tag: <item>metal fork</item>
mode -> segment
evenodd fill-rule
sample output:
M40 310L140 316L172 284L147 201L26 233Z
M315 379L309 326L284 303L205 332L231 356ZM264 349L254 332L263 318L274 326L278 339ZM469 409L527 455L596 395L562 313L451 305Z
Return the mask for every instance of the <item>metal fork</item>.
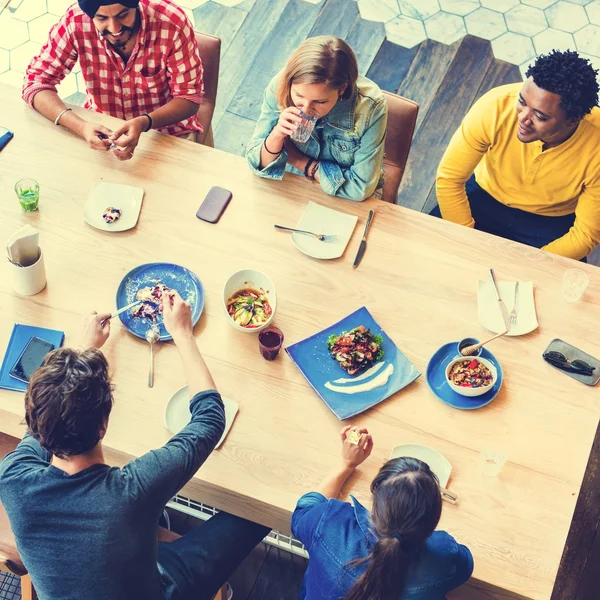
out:
M276 229L288 231L314 236L321 241L326 242L332 242L337 240L338 235L330 235L318 234L313 232L291 228L275 224L274 226Z
M519 283L518 281L515 282L515 286L514 299L513 308L509 316L510 318L510 323L511 325L515 325L517 321L517 313L516 309L517 303L517 298Z

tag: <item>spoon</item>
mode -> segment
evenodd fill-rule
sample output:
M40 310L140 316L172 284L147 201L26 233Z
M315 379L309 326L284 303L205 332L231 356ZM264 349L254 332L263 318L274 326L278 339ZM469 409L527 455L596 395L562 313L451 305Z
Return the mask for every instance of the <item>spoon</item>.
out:
M152 325L146 332L145 336L150 345L150 366L148 382L148 387L152 389L154 382L154 346L155 342L159 340L159 332L156 326Z
M470 356L474 354L478 349L482 347L486 344L496 339L505 335L509 331L504 331L482 342L473 345L467 346L461 349L460 354L464 356Z

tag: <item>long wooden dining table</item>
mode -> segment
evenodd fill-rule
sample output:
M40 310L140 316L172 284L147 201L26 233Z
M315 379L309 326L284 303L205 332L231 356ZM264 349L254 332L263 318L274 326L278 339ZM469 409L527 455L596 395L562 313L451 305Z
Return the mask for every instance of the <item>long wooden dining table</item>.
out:
M540 356L552 338L561 338L595 356L600 356L600 270L374 199L358 203L326 196L317 185L292 174L277 182L256 177L241 157L154 132L144 134L132 160L120 163L112 154L90 150L80 138L52 124L23 103L16 88L0 87L1 123L16 135L0 155L1 233L3 240L27 222L39 229L46 265L48 286L36 296L20 297L12 290L6 261L1 297L0 347L5 348L15 322L66 331L66 345L76 344L83 316L92 311L115 311L115 292L126 272L141 264L157 261L177 263L196 273L205 287L205 307L194 334L221 393L239 403L240 410L222 448L214 452L181 494L289 533L289 519L299 496L314 489L340 458L339 431L343 425L322 402L284 351L274 362L264 361L258 350L257 337L233 330L223 308L222 289L231 272L252 267L268 274L276 286L278 302L274 323L285 332L285 346L305 339L364 305L423 375L405 389L349 422L367 427L374 437L374 451L342 490L370 506L369 484L396 444L422 443L443 453L454 467L448 487L460 497L457 505L445 504L440 525L472 550L476 564L472 581L453 597L549 599L600 415L600 394L547 365ZM425 373L429 358L443 344L469 336L484 339L489 333L478 322L477 281L486 279L491 266L500 280L533 281L539 328L526 336L500 338L488 346L504 368L504 383L495 401L479 410L457 410L439 401L426 386ZM104 442L107 460L119 465L165 443L171 437L163 422L166 402L186 381L173 343L160 343L156 358L155 387L147 388L149 345L128 332L116 318L104 352L112 368L116 400ZM342 258L319 261L300 253L274 224L295 226L310 200L358 217L358 224ZM99 180L143 187L146 193L137 227L122 233L100 232L83 221L84 208L93 184ZM0 431L17 436L25 432L23 394L2 390L0 394ZM211 186L229 188L234 198L216 226L197 219L195 213ZM561 298L561 277L572 266L586 270L591 280L582 300L571 305ZM39 211L24 214L12 187L21 177L34 177L41 186ZM497 477L483 476L479 453L486 444L506 452L509 460ZM365 256L358 269L351 268L369 209L376 209ZM115 119L88 113L84 117L114 127Z

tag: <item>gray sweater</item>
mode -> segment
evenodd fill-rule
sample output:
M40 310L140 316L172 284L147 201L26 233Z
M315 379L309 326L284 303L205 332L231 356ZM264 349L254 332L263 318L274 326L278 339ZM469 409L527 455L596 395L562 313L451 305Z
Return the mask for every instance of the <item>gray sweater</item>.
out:
M166 502L192 477L207 458L220 438L225 426L224 406L217 391L208 391L196 395L190 402L191 422L162 447L130 462L121 469L98 463L70 477L50 464L51 455L28 433L15 450L0 463L0 500L8 515L21 557L30 574L40 600L158 600L162 598L161 579L157 564L157 523Z

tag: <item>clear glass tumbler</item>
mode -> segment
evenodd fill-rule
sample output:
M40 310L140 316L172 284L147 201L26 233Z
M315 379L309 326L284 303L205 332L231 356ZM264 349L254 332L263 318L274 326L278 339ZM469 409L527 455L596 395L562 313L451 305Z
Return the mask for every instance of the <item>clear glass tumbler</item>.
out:
M562 293L565 300L571 303L577 302L582 296L589 283L589 277L586 272L580 269L569 269L564 273L562 281Z
M300 116L302 120L297 130L292 134L291 139L299 143L304 143L308 141L318 119L319 115L316 111L309 109L307 112L301 111Z
M14 188L22 208L26 212L32 212L38 209L39 201L39 192L40 190L38 182L30 178L25 178L17 182Z
M508 457L507 453L501 450L488 447L484 447L481 451L481 463L483 475L491 477L498 475L507 461Z

